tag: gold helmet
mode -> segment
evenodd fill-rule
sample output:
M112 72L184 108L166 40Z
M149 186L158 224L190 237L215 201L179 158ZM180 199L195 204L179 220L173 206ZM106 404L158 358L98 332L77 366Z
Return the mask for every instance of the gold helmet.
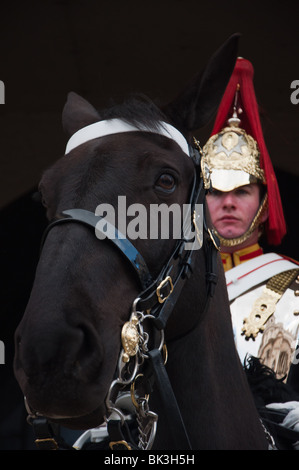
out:
M227 126L218 133L210 137L203 149L205 160L211 172L211 182L213 188L225 192L250 183L259 183L266 184L264 171L260 166L260 153L257 143L244 129L240 128L240 120L237 116L237 112L235 108L233 115L228 121Z
M241 86L237 83L233 109L233 115L227 122L227 126L218 133L211 136L203 148L204 159L211 173L210 177L212 188L220 191L227 192L248 184L255 183L266 185L265 173L260 164L260 153L258 145L255 139L240 127L241 120L237 116L243 112L242 108L237 109L238 99L238 94ZM267 208L268 196L266 191L258 209L247 231L239 237L233 238L225 238L214 229L223 246L236 246L246 241L259 226L261 217Z

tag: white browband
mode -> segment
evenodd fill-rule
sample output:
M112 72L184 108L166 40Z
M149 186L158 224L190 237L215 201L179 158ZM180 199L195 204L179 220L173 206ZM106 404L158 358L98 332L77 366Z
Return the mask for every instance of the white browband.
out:
M112 119L108 120L100 121L85 127L77 131L69 140L66 147L65 154L67 154L72 150L82 144L91 140L101 137L119 133L140 131L156 133L167 137L175 141L188 156L190 156L188 143L183 135L175 128L169 124L161 121L159 127L156 129L152 129L145 127L138 128L120 119Z

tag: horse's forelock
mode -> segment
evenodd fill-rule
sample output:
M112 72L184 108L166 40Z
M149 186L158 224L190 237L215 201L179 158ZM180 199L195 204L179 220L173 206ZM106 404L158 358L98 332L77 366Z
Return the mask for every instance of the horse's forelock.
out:
M135 94L131 96L121 104L114 104L100 113L102 120L105 120L117 118L121 119L133 125L138 129L141 129L145 127L154 130L158 130L161 124L161 121L168 122L168 119L156 104L146 96L141 94Z

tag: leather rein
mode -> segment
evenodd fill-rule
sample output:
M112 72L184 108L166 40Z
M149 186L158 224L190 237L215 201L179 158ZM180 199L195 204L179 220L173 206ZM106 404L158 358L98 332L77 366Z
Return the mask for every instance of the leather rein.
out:
M113 450L149 450L152 446L155 438L158 416L149 409L149 395L156 385L163 408L163 415L167 420L174 448L185 450L192 449L190 441L165 367L167 352L164 342L164 329L187 279L191 276L194 263L194 250L190 246L190 241L184 230L184 235L177 243L171 255L157 277L153 279L144 259L128 239L118 236L117 230L113 227L114 238L107 238L126 259L135 272L142 290L133 303L130 319L122 328L122 347L114 380L111 385L106 400L107 416L106 420L109 448ZM194 177L190 200L191 213L187 213L189 220L184 220L182 229L187 223L193 237L191 243L198 243L199 237L205 251L207 296L205 311L208 307L209 299L213 296L217 280L217 250L219 250L219 242L214 232L207 227L205 211L203 211L203 233L199 231L196 222L198 218L195 209L197 204L205 205L205 196L209 188L209 180L206 176L202 161L202 153L198 142L194 139L195 147L189 146L190 155L194 163ZM72 449L77 447L69 446L55 435L55 426L51 425L47 418L33 412L26 403L30 422L33 426L36 436L36 444L41 449ZM50 223L43 235L42 246L52 228L65 223L80 223L94 230L101 217L82 209L65 210ZM149 323L151 336L147 331ZM81 444L76 448L81 448Z

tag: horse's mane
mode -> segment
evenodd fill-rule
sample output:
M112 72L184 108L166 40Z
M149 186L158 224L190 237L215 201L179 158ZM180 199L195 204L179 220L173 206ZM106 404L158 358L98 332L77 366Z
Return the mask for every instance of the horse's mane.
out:
M148 97L142 94L135 93L130 95L120 104L111 103L109 107L98 111L102 119L112 119L117 118L122 119L135 126L139 129L144 127L155 131L159 126L158 121L168 121L167 117L163 113L155 103Z

